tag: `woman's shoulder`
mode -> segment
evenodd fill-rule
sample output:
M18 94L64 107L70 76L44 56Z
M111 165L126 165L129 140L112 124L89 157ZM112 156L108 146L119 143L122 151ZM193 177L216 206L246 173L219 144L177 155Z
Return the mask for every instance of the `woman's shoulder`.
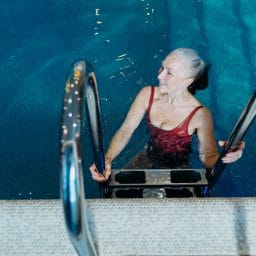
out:
M148 85L146 86L145 86L141 89L139 93L144 94L145 98L148 99L149 99L152 93L154 94L153 96L154 98L152 99L157 100L159 100L161 97L159 90L159 87L154 85Z
M210 120L212 119L212 115L209 109L205 106L201 104L197 106L198 109L195 114L196 119L201 122L202 121Z
M135 101L136 102L140 104L143 103L144 107L147 108L151 93L151 87L153 86L145 86L140 89L140 90L137 94Z
M153 87L155 86L147 85L141 88L139 93L145 93L150 94L152 89L152 87Z
M189 106L193 109L198 108L198 111L196 111L203 114L203 115L208 113L210 112L208 108L194 96L192 95L190 95L187 100Z
M149 99L152 93L154 94L153 96L154 98L152 99L156 100L160 99L160 96L159 87L154 85L149 85L145 86L142 90L144 90L144 92L147 98Z
M149 99L151 94L152 88L153 86L148 85L143 87L142 87L138 93L137 96L144 98L145 100Z
M191 109L196 109L195 118L201 120L211 118L211 113L209 109L205 105L192 95L191 94L191 98L189 100L189 104L191 107Z
M211 127L211 126L213 122L211 113L208 108L202 105L198 105L197 108L198 108L191 121L191 127L193 127L193 129L197 129L201 128L205 129L205 127Z

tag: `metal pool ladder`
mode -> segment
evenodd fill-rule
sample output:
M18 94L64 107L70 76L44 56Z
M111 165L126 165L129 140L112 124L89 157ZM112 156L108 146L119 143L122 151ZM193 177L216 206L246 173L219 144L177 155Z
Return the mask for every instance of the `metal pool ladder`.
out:
M88 61L81 60L76 62L72 65L66 82L63 115L62 132L61 149L62 153L61 194L66 225L69 236L76 250L79 255L89 255L96 256L98 253L94 245L89 229L86 207L87 207L84 192L81 153L81 125L86 113L93 145L94 160L99 171L102 172L105 168L105 164L103 147L99 106L99 100L96 77L92 66ZM175 187L183 186L194 187L203 187L204 189L202 196L206 196L213 187L222 173L225 166L218 160L214 168L210 171L208 177L205 169L177 170L113 170L108 186L115 189L123 188L146 187L168 186ZM224 149L221 155L225 154L236 142L242 139L256 115L256 90L241 115L236 125L229 138L229 143ZM160 173L163 178L160 182L155 180ZM106 187L101 187L101 195L105 195ZM189 179L183 177L186 172Z

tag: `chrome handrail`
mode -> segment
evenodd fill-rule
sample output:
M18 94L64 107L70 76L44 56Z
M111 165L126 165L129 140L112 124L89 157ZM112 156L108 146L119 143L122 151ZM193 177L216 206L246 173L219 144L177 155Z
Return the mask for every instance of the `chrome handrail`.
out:
M63 201L63 206L65 221L69 236L77 252L80 256L91 255L96 256L97 252L92 240L92 238L88 228L88 222L86 216L86 204L84 192L83 178L80 143L81 129L81 122L83 114L84 97L85 84L92 79L96 82L95 76L92 65L88 62L82 60L74 63L68 76L65 89L64 105L63 116L61 148L62 154L62 166L60 194Z

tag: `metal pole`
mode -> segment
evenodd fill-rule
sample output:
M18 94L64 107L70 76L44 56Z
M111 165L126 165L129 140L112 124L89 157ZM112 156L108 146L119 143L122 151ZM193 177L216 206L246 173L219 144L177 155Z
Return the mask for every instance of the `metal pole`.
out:
M87 118L90 134L92 144L94 159L97 169L101 173L103 173L105 169L105 159L103 141L102 129L101 122L100 107L98 90L96 78L95 74L92 67L90 63L86 63L86 71L85 90L86 110ZM104 198L107 193L108 189L108 183L107 180L104 184L99 184L99 191L100 197Z

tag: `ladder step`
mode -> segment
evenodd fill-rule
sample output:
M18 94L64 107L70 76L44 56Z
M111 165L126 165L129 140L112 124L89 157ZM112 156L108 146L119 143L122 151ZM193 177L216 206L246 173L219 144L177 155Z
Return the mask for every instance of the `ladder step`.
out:
M126 187L126 188L133 187L139 188L148 187L192 187L205 186L209 184L206 177L206 169L116 169L112 171L111 177L109 182L109 186L113 188L117 188Z

